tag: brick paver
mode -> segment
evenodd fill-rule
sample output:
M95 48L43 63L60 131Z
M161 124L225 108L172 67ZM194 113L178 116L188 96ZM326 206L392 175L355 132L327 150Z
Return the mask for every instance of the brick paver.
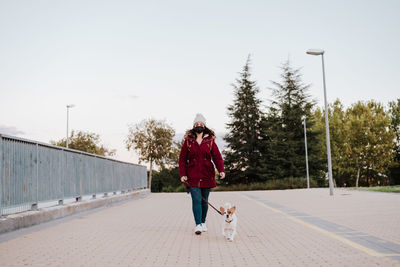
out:
M209 231L198 236L193 233L194 222L191 210L191 201L188 195L181 193L172 194L166 193L155 194L65 222L0 243L0 266L247 266L400 266L400 261L395 258L400 251L395 252L400 243L399 213L400 195L336 190L334 197L330 197L327 189L303 190L234 192L212 192L209 199L216 207L228 201L237 205L238 233L234 242L227 242L221 235L222 218L210 208L207 222ZM369 249L351 242L346 243L343 236L321 229L327 221L358 231L379 241L385 240L391 242L393 252L391 257L373 246ZM302 222L311 216L314 221Z

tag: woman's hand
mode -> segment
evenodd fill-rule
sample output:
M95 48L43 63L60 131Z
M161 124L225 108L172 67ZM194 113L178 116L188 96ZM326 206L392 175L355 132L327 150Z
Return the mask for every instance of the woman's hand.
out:
M186 182L188 180L187 176L182 176L181 178L181 182Z
M224 179L225 178L225 174L226 173L222 172L218 174L220 174L220 179Z

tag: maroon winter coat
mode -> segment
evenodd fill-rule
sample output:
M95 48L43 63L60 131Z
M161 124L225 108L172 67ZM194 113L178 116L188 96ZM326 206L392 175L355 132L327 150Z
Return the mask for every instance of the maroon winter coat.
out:
M215 176L215 171L214 164L219 172L225 172L222 158L219 150L215 142L215 136L205 135L200 146L197 142L195 136L189 134L185 139L180 152L179 161L179 171L180 177L185 176L189 177L187 183L192 187L216 187Z

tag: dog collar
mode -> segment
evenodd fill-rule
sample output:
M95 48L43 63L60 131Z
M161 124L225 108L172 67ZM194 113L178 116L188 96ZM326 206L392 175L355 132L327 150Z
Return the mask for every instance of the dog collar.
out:
M230 223L234 220L233 219L229 221L227 220L225 220L225 222Z

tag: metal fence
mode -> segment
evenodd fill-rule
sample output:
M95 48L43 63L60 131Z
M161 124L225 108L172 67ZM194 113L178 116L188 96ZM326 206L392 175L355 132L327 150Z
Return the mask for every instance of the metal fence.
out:
M39 203L53 201L58 201L60 205L67 199L75 199L79 201L83 196L90 196L94 197L99 194L123 192L147 187L147 170L144 166L123 162L79 151L0 134L0 215L37 208Z

